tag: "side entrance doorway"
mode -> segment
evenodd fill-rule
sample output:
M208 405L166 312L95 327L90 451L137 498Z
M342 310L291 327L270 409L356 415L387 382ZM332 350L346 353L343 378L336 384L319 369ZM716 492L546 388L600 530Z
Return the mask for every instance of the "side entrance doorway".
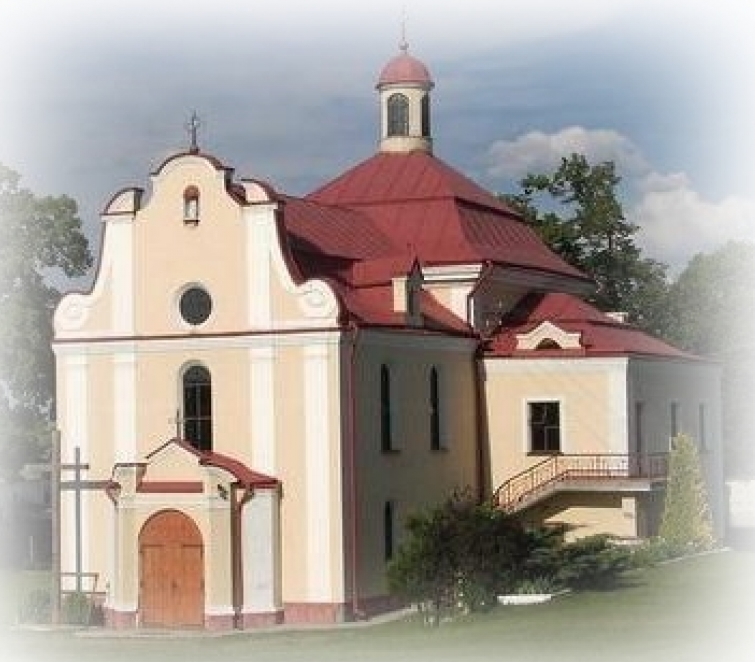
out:
M157 513L144 524L139 536L139 599L140 625L147 627L200 627L204 625L204 550L201 533L191 518L175 509Z

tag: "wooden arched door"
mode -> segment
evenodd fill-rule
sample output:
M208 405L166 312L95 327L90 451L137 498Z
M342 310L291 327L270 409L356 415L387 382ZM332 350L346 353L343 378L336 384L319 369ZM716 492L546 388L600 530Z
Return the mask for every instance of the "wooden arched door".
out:
M203 546L201 533L191 518L175 510L168 510L156 514L145 523L139 535L140 581L140 625L151 627L175 627L202 626L204 622L204 583Z

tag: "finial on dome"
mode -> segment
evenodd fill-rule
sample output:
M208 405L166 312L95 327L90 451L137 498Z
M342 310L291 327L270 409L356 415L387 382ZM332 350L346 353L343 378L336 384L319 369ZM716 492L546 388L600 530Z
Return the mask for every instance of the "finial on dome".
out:
M407 16L406 5L404 5L402 18L401 25L401 37L399 45L400 50L404 53L408 53L409 45L406 38L406 26Z

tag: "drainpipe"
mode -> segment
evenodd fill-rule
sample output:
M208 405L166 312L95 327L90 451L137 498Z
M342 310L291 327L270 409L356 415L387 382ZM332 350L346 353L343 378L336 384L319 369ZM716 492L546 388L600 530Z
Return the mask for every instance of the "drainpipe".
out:
M487 412L485 405L485 382L486 378L484 362L484 355L485 343L487 339L485 329L476 329L474 325L474 299L483 284L494 270L494 266L490 261L486 261L479 278L467 296L467 322L475 333L478 340L478 346L474 354L475 370L475 390L477 427L476 431L477 479L477 497L481 503L489 496L490 488L489 472L490 466L489 452L487 447L488 437Z
M350 332L348 377L347 382L347 397L348 415L347 438L349 478L348 484L350 504L351 502L349 529L351 552L350 560L351 584L351 604L353 619L361 620L367 617L361 608L359 598L359 583L358 579L359 567L358 558L359 540L357 488L356 471L357 467L356 448L356 425L357 405L355 392L356 382L356 352L360 329L355 322L349 321L349 328Z
M231 554L233 629L243 629L243 566L241 532L241 514L243 507L253 496L253 490L251 486L233 483L230 490L230 498ZM240 499L238 493L240 489L242 493Z
M490 465L490 458L488 441L489 435L485 394L486 384L486 374L484 360L484 349L481 343L474 353L475 371L475 403L477 424L475 432L476 436L477 484L477 495L479 502L483 502L491 496Z

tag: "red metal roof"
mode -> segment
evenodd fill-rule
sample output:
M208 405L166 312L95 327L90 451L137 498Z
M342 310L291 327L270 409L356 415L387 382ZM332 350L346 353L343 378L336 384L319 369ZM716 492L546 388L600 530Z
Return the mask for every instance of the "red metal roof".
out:
M548 349L542 350L517 350L517 334L528 333L547 320L568 333L580 332L583 350L576 352L586 356L607 355L644 355L683 358L695 358L629 324L618 321L575 296L561 293L534 293L526 296L503 320L500 327L491 339L487 349L489 356L510 357L543 358L558 356L574 356L575 350Z
M218 467L232 474L238 482L247 487L271 488L276 486L280 483L276 478L256 472L239 460L215 452L198 450L187 441L174 437L147 455L147 460L150 460L169 445L174 445L196 457L200 465ZM184 483L174 481L175 485L180 485Z
M407 327L405 313L393 311L393 293L392 284L386 285L372 285L355 288L345 288L340 292L352 321L374 326ZM420 308L423 317L422 330L468 335L472 333L471 328L462 320L441 304L428 292L420 292Z
M279 485L279 481L275 478L252 470L242 462L234 458L216 452L200 451L200 465L217 467L222 469L233 475L237 481L246 487L267 488L273 488Z
M487 261L542 271L585 282L590 279L549 250L532 229L520 221L519 217L494 196L434 156L421 151L407 153L380 153L359 164L308 196L307 201L357 210L373 221L374 227L392 242L399 252L411 252L424 264L461 264ZM351 241L362 241L351 233L349 237L342 237L339 242L348 246Z
M390 60L385 66L381 72L377 85L378 87L389 84L412 83L416 83L426 85L433 85L432 80L428 69L423 62L405 52L403 52Z
M490 193L436 157L421 150L405 153L378 153L353 167L309 195L309 199L328 204L339 204L347 206L381 204L389 202L453 197L491 207L513 216L513 212Z
M311 201L280 194L279 199L283 204L283 217L285 227L291 239L293 249L296 250L352 260L361 260L381 257L395 252L394 244L388 237L374 226L369 217L359 211L338 206L318 204Z

